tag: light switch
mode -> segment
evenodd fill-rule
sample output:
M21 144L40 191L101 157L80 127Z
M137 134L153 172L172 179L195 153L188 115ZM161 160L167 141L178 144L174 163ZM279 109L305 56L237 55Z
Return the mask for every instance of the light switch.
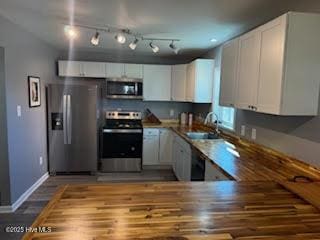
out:
M241 127L241 136L245 136L246 131L246 127L247 126L243 125Z
M39 164L42 165L43 163L43 157L41 155L39 159Z
M21 107L19 104L17 107L17 116L20 117L21 117Z
M253 128L252 131L251 136L252 140L256 140L257 132L256 134L256 129Z

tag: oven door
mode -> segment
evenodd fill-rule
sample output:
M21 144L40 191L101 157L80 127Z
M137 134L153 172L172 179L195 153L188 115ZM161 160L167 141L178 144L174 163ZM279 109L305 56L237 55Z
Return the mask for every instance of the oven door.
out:
M141 171L142 159L142 129L103 129L103 146L101 164L102 162L101 169L104 172L134 172Z
M134 81L129 81L111 80L107 80L106 93L107 98L127 98L142 99L143 97L143 93L142 86L143 86L142 82Z

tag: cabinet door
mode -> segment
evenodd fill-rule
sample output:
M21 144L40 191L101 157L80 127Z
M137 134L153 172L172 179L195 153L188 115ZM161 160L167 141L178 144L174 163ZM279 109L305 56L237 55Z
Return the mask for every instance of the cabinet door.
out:
M143 141L143 165L159 165L159 136L155 135L151 135L149 136L144 136Z
M144 86L143 92L144 100L149 101L170 101L171 97L171 66L163 65L144 65L144 78L143 80Z
M222 181L231 180L228 177L224 175L222 171L221 171L213 164L207 161L205 163L205 181Z
M85 77L100 78L105 78L106 76L106 64L101 62L82 62L82 73L83 73Z
M124 64L120 63L106 63L106 76L109 78L119 78L124 76Z
M183 181L191 181L191 166L192 154L188 151L184 149L182 156L182 172L183 170L182 177Z
M221 71L220 92L219 101L219 105L229 107L234 107L237 78L237 71L239 43L239 39L238 38L231 41L224 45L222 50Z
M173 170L177 178L177 167L179 151L178 149L177 136L174 136L173 139L173 144L172 159L172 164Z
M82 71L81 62L75 61L60 61L58 62L59 72L59 76L74 77L81 77L83 76Z
M241 109L247 109L251 110L250 106L255 106L257 101L257 93L259 73L260 47L260 31L254 30L240 37L239 44L239 53L238 76L237 95L236 106Z
M173 164L172 163L172 151L173 139L172 132L168 129L160 129L160 143L159 156L159 160L160 164L169 165Z
M179 101L184 102L182 101L187 101L186 97L186 93L187 73L187 65L185 64L181 65L176 65L172 66L172 81L171 96L173 101Z
M213 88L214 66L214 60L206 59L199 59L195 61L195 82L194 97L193 102L198 103L212 103Z
M195 82L195 63L193 62L187 65L187 77L186 94L186 98L188 102L193 102L194 100Z
M259 83L258 87L257 110L261 112L275 114L279 114L281 109L280 108L282 88L284 52L285 46L286 24L286 17L284 16L276 19L264 25L259 28L261 33L261 49L260 64Z
M125 76L129 78L135 78L139 79L143 78L143 65L139 64L126 64L124 65L125 71Z

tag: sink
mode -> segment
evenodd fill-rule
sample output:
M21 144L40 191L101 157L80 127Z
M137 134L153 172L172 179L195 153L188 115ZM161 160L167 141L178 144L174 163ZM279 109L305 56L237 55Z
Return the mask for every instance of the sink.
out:
M211 139L219 139L219 138L218 134L214 133L200 132L187 132L186 134L188 138L192 139L193 140Z

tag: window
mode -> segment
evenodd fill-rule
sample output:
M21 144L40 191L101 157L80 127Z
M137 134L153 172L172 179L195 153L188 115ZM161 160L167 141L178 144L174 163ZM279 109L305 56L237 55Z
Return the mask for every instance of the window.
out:
M219 106L219 98L220 84L221 66L220 68L221 63L221 59L222 47L220 47L216 53L216 64L214 72L214 92L213 96L214 96L212 107L212 111L216 113L218 115L221 127L231 130L235 130L235 111L237 111L233 108Z

